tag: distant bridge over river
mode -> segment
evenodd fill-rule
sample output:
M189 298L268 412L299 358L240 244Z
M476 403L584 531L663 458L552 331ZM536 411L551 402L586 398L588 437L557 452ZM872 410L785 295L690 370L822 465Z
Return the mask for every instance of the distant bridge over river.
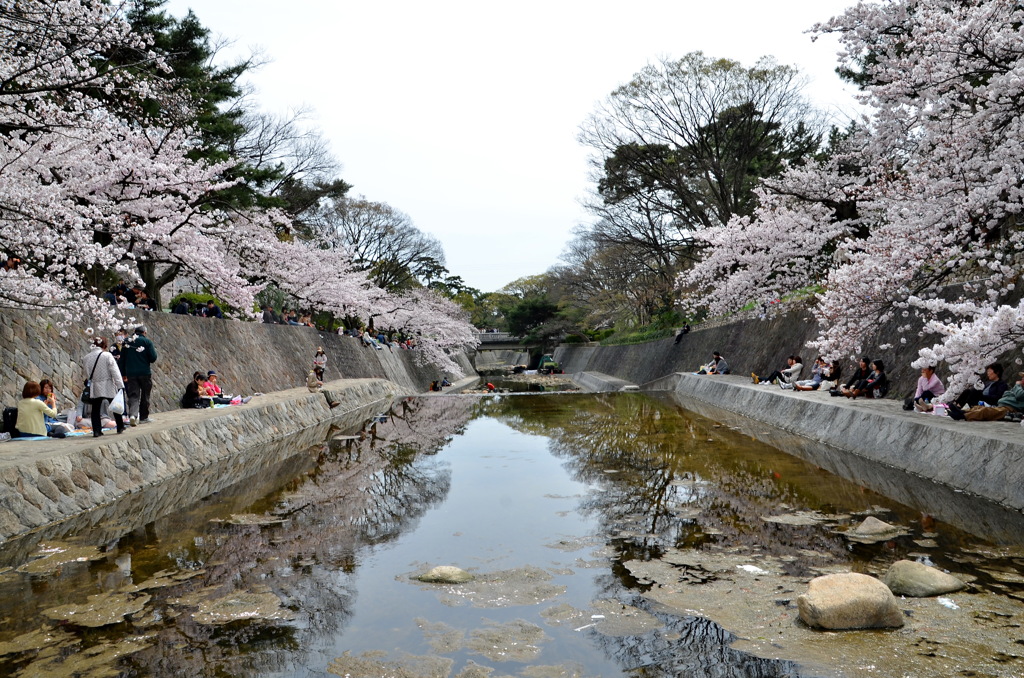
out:
M520 338L511 335L505 332L479 332L480 345L477 348L478 351L504 350L512 350L525 351L534 346L540 344L524 344Z

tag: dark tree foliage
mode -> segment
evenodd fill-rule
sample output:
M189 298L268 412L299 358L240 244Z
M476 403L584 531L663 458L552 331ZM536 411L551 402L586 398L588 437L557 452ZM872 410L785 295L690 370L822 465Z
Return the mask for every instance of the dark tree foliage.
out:
M503 309L507 324L509 333L517 337L527 337L531 332L556 316L558 312L558 306L544 297L527 297L510 306Z

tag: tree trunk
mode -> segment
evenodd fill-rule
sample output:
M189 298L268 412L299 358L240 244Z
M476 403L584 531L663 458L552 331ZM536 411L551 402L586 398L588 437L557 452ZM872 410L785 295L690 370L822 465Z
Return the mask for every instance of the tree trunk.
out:
M139 262L138 267L147 295L152 298L157 310L163 310L163 304L161 292L162 288L175 279L180 270L180 264L171 264L159 275L157 275L157 266L156 262Z

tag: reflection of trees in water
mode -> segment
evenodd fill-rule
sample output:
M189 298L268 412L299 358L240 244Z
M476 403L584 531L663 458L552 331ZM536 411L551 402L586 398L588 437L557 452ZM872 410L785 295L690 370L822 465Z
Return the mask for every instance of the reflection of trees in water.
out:
M816 527L782 526L764 521L759 517L780 512L780 504L795 509L822 506L817 494L825 490L783 479L776 468L796 469L786 477L806 474L807 464L748 440L705 419L640 394L607 394L580 398L551 398L536 417L532 417L533 398L507 398L493 403L489 413L514 427L543 433L551 438L550 448L577 479L600 488L583 502L582 508L596 512L609 534L626 533L619 545L630 558L655 555L666 547L698 546L710 542L763 547L773 555L791 555L804 548L827 553L839 559L847 559L843 540ZM827 491L833 491L840 479L830 479Z
M590 639L604 654L632 676L647 678L665 678L679 676L698 678L797 678L800 674L796 665L792 662L756 657L729 647L736 637L715 622L701 616L681 616L663 611L642 596L624 588L619 577L609 574L597 578L596 583L602 593L599 597L606 600L617 600L624 605L638 608L656 617L665 626L661 629L634 636L605 635L595 631L589 631Z
M638 636L604 636L596 632L591 634L595 644L632 676L644 678L663 678L679 676L690 678L795 678L800 675L796 665L791 662L763 659L729 648L734 637L713 621L700 617L684 617L657 615L667 626L664 630L651 632Z
M422 514L445 497L450 487L450 472L433 455L469 422L473 403L465 399L435 398L398 402L382 421L369 422L357 435L343 442L324 447L313 470L285 484L283 489L240 510L273 514L287 520L283 525L263 526L210 522L193 535L169 535L164 524L135 532L120 543L121 553L151 554L148 560L137 555L131 581L108 575L104 580L111 588L149 578L155 570L184 566L205 571L182 585L148 591L154 598L146 608L159 614L146 625L132 623L91 633L91 640L112 640L145 632L154 634L153 646L127 659L133 671L149 676L203 676L248 675L275 672L287 674L303 665L303 657L315 638L335 636L348 622L356 593L353 583L361 548L392 539L409 529ZM203 598L216 598L237 591L274 592L299 616L293 624L246 621L220 626L200 625L169 601L199 591ZM74 596L86 597L84 580ZM174 516L163 520L174 525Z

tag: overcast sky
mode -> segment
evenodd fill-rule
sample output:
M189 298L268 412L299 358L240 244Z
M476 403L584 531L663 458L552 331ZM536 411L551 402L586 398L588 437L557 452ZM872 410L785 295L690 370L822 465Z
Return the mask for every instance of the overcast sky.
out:
M709 56L736 59L749 67L764 54L798 67L812 79L807 94L820 107L840 116L852 112L852 90L835 76L837 42L829 36L813 42L805 30L850 6L850 0L631 1L563 0L518 3L425 1L273 0L169 0L166 10L180 17L190 8L215 35L233 40L236 50L260 49L272 62L250 76L261 108L272 113L308 106L343 167L342 178L355 186L351 194L386 203L408 214L418 228L442 240L449 270L482 291L493 291L520 277L541 273L557 262L574 226L592 221L579 204L588 189L586 151L576 140L579 126L600 101L649 62L700 50Z

